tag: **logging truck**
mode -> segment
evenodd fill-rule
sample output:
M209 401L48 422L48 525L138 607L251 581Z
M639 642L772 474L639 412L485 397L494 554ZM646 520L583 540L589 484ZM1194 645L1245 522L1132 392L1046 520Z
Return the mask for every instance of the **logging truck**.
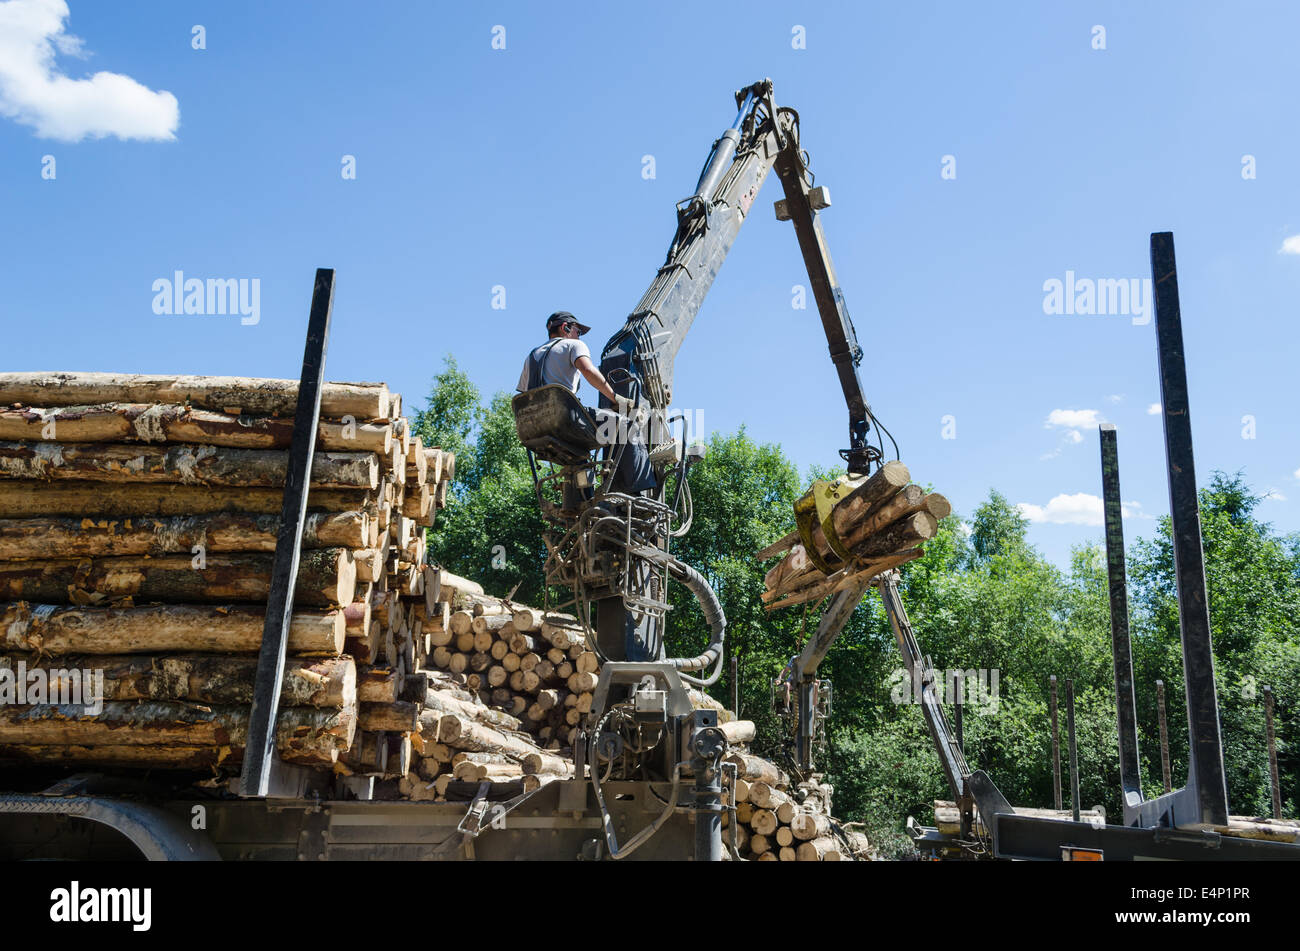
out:
M878 588L954 798L932 826L909 825L920 851L937 857L1070 858L1244 858L1300 856L1295 825L1239 821L1228 814L1200 544L1172 235L1152 235L1152 264L1192 752L1187 786L1147 802L1138 775L1113 429L1101 436L1124 809L1123 826L1075 807L1073 814L1012 808L986 773L970 767L900 598L898 572L950 511L945 498L912 486L902 461L889 459L857 373L862 356L820 227L829 192L813 185L794 110L777 107L768 79L736 93L737 117L714 144L650 288L603 350L600 368L632 419L606 400L590 411L564 386L541 386L512 402L546 528L546 603L537 609L494 597L428 560L424 538L454 472L454 457L420 443L385 385L323 382L335 274L317 271L300 380L0 373L0 677L64 686L71 668L97 670L99 694L89 706L30 701L0 709L0 859L730 859L828 861L867 853L862 836L836 823L812 756L827 701L817 668L871 585ZM759 554L783 559L765 577L768 609L829 599L820 621L783 681L794 743L786 771L746 751L754 729L705 693L722 673L727 619L705 576L671 551L693 522L689 470L703 457L683 417L671 413L674 359L769 170L784 188L775 216L793 223L850 419L845 477L816 483L795 507L796 531ZM665 649L669 583L681 584L698 600L709 632L699 655L671 658ZM681 436L631 451L644 432Z

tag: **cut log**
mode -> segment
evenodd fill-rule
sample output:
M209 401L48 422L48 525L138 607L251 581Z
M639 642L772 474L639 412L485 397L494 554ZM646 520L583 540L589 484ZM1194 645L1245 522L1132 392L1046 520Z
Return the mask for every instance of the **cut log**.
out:
M99 715L89 715L80 708L49 705L22 707L0 707L0 747L12 744L90 746L101 744L133 746L194 746L243 748L246 744L249 709L243 706L221 706L205 707L181 703L144 701L140 702L105 702ZM291 707L281 709L276 717L275 736L277 748L286 761L324 765L333 764L339 752L351 744L356 724L354 711Z
M842 861L842 855L839 843L833 837L820 837L809 841L802 841L797 848L797 860L802 862L815 861Z
M905 551L869 560L864 567L849 573L841 572L821 582L815 582L801 588L781 594L765 592L760 597L766 602L764 610L770 611L811 601L816 601L856 583L864 578L868 579L922 557L925 552L917 547Z
M86 405L113 402L186 404L225 412L293 416L297 409L298 381L238 377L46 372L0 373L0 403L46 406ZM359 419L387 418L391 409L387 386L382 383L324 383L321 388L321 416L330 418L355 417Z
M765 782L754 782L749 789L749 800L760 808L774 811L782 804L790 801L789 797L774 786Z
M251 450L204 446L166 446L83 443L38 443L0 442L0 480L65 480L122 483L173 483L235 487L284 487L288 472L289 456L288 450ZM372 452L316 452L312 459L311 486L322 488L376 488L380 482L377 458Z
M131 597L137 601L183 603L227 601L265 602L269 596L273 554L225 554L173 555L154 558L136 556L89 559L58 559L0 563L0 600L32 600L92 605ZM348 548L307 549L301 553L294 602L301 605L351 604L356 584L356 568Z
M832 508L833 525L841 538L875 506L889 499L909 482L910 474L905 464L898 461L892 461L884 464L870 477L855 488ZM760 561L791 548L801 540L797 529L757 553ZM811 533L819 552L833 556L820 526L815 524Z
M739 745L751 743L756 735L756 726L754 722L749 720L736 720L719 724L719 728L723 733L730 745Z
M399 685L403 682L393 667L371 667L357 670L357 699L364 703L395 703L399 698Z
M93 405L53 407L24 406L0 408L0 440L116 443L121 442L164 442L212 445L233 448L270 449L290 447L294 417L242 416L174 404L140 403L106 403ZM390 452L393 432L388 424L337 422L322 418L319 424L316 447L321 450Z
M801 811L797 811L791 820L790 827L794 838L802 842L807 842L828 834L830 829L828 818L824 814Z
M751 818L750 825L754 832L766 836L773 836L779 824L775 815L772 811L764 808L756 808Z
M929 512L917 511L889 525L862 544L858 553L865 557L881 555L909 549L933 537L937 530L937 520Z
M99 699L110 701L155 700L247 705L252 703L257 661L255 656L182 655L157 656L123 655L98 656L84 665L94 667ZM352 657L308 659L290 657L285 660L280 706L354 707L357 701L357 673ZM64 704L89 702L92 698L80 694L88 685L72 676L73 665L65 658L47 658L32 663L21 657L0 656L0 668L46 671L47 688L38 697L27 691L27 704Z
M383 548L353 550L352 554L356 569L358 581L366 583L380 582L383 578L384 565L386 552Z
M918 485L907 485L850 530L846 536L842 536L847 547L854 549L876 533L895 521L919 510L926 497L924 490Z
M23 518L49 516L105 518L183 516L190 517L225 512L279 515L283 504L283 488L241 488L171 484L128 484L81 482L41 482L0 480L0 518ZM372 491L361 489L311 489L308 498L308 510L333 512L364 511L378 519L383 511Z
M390 703L362 703L358 715L358 728L365 730L404 733L418 729L420 709L418 704L405 701L398 701Z
M0 642L6 650L34 651L54 655L148 653L166 652L257 653L262 642L265 609L242 606L164 605L116 608L82 608L42 604L12 603L0 605ZM341 652L346 631L343 611L323 613L295 612L289 631L289 653L299 655L333 655Z
M521 761L524 771L533 775L544 774L566 777L572 777L574 770L574 765L572 760L542 752L526 754Z
M226 746L193 746L175 745L127 746L98 743L94 746L10 744L0 745L0 762L13 762L37 765L89 766L145 769L208 770L221 766L226 767L237 765L242 761L242 751ZM327 764L327 758L317 764L308 758L307 765Z
M372 607L369 600L361 600L345 605L342 609L348 637L364 639L369 640Z
M735 752L725 757L725 762L736 764L738 778L751 782L750 796L753 792L752 783L757 782L766 783L771 786L777 786L780 782L780 773L775 765L759 757L744 753Z
M431 689L425 695L425 706L436 713L458 715L477 720L501 730L510 731L519 731L521 724L515 716L454 696L451 692Z
M469 718L458 714L444 714L437 718L437 740L453 748L478 752L491 752L522 757L538 751L536 746L513 735L503 733ZM422 727L428 718L437 716L436 711L425 711L421 716Z
M194 516L107 518L92 516L78 519L42 517L0 520L0 560L43 559L54 551L61 557L127 556L191 553L197 545L211 552L274 552L279 522L278 516L243 513L220 513ZM303 547L364 547L369 533L369 518L362 510L340 513L308 513L304 526Z
M512 621L517 631L524 632L531 632L540 630L544 617L543 611L528 607L517 607L513 613Z

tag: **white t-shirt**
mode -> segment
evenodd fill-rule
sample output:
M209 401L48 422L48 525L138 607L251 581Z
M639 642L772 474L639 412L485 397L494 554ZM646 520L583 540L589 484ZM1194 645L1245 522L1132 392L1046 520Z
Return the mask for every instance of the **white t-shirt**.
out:
M550 348L542 363L541 381L539 385L560 384L566 386L576 394L581 376L576 364L578 359L584 356L590 358L589 347L581 339L559 338ZM517 388L520 393L528 389L531 366L538 349L533 349L526 358ZM551 343L549 340L543 347Z

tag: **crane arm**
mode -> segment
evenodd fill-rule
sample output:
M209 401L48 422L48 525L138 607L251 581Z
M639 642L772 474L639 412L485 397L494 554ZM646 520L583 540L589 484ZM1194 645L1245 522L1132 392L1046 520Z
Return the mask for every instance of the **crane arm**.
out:
M850 472L865 473L879 453L866 445L871 416L857 371L862 355L838 282L817 214L830 203L826 188L812 188L812 177L799 141L799 115L792 109L775 107L771 80L764 80L736 93L738 112L733 122L714 143L692 195L678 204L676 230L663 266L621 329L609 341L602 352L601 369L621 395L643 397L658 412L666 410L672 400L674 360L769 171L776 170L786 197L777 203L777 218L793 222L850 417L850 447L842 452Z

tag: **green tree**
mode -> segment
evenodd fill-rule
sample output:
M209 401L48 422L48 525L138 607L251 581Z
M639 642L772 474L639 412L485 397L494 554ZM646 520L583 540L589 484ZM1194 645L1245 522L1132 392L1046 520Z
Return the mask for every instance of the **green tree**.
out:
M1276 696L1280 767L1285 813L1296 815L1300 763L1288 739L1295 735L1299 702L1296 659L1300 654L1300 550L1296 536L1282 537L1253 514L1263 497L1253 493L1240 474L1217 472L1199 493L1201 529L1230 805L1237 814L1268 814L1271 807L1262 706L1262 686L1272 686ZM1171 521L1162 517L1155 537L1137 542L1130 563L1134 592L1134 658L1146 785L1150 793L1161 791L1154 681L1162 678L1166 683L1174 783L1178 786L1185 779L1187 741L1180 633Z
M447 570L483 584L483 589L504 594L518 587L516 597L522 602L541 603L545 550L542 538L544 527L537 504L526 455L517 438L508 396L499 393L485 405L478 390L450 356L434 381L426 407L416 414L414 429L426 443L456 452L456 471L445 509L439 512L429 535L429 551Z

